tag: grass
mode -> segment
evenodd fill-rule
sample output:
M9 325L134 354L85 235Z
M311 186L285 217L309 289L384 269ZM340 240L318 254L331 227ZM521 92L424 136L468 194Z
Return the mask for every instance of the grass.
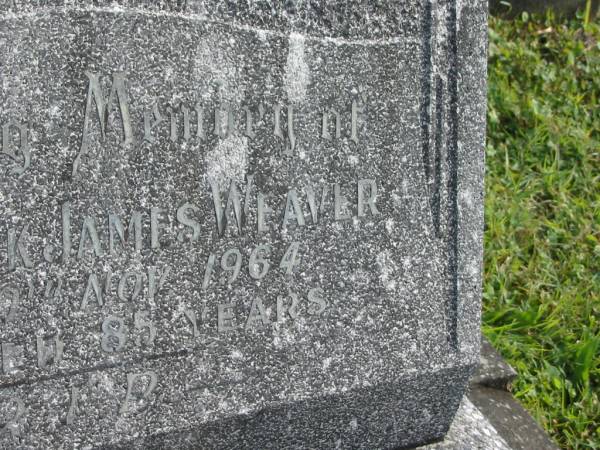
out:
M550 15L543 17L524 17L512 22L491 18L490 25L488 134L487 148L484 313L484 333L520 374L512 387L515 394L563 449L600 449L600 106L600 28L597 22L583 19L559 20Z

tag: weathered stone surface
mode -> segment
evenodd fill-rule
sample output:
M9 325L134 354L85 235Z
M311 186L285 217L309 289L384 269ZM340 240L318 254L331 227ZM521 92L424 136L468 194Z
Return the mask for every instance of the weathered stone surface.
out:
M489 341L482 335L481 344L480 365L470 380L472 384L477 384L493 388L509 391L510 383L517 377L517 373L501 356L493 347Z
M468 398L477 409L485 416L487 420L508 445L513 450L543 449L548 450L558 450L558 447L544 430L513 396L510 392L500 389L479 385L473 385L469 392Z
M516 450L508 445L503 438L489 421L470 400L469 398L465 397L462 402L451 426L447 434L442 442L419 447L418 450L463 450L470 449L493 450Z
M392 5L367 2L263 3L196 1L181 2L13 1L0 5L1 106L0 261L2 265L0 301L0 409L1 445L10 448L100 447L181 448L394 448L438 440L446 432L478 360L485 90L486 2L403 0Z

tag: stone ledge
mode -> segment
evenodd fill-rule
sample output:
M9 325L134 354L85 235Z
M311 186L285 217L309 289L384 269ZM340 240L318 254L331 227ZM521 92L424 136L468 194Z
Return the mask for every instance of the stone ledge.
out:
M458 450L471 449L494 450L558 450L557 446L540 426L514 397L510 392L510 384L517 375L513 368L508 365L483 336L481 350L481 364L471 380L469 391L463 400L459 409L444 441L419 448L419 450Z

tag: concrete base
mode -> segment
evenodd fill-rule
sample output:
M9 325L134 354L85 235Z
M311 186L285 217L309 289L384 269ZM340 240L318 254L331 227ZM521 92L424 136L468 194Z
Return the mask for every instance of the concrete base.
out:
M481 412L467 397L465 397L458 411L447 435L443 442L420 447L419 450L460 450L469 449L502 450L513 450L501 436L495 428Z
M493 450L529 450L533 449L558 450L558 448L545 432L509 392L510 382L516 377L516 372L502 359L485 338L483 338L482 345L481 364L476 374L473 376L468 394L463 400L445 439L440 443L419 447L419 450L461 450L470 449Z

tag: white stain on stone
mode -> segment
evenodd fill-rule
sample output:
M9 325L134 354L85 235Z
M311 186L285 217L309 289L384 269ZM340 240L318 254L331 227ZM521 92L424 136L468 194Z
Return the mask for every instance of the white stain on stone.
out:
M267 31L262 29L257 29L256 32L259 39L263 42L267 42L268 38L267 33Z
M386 250L378 254L376 260L378 266L380 271L380 278L381 282L386 290L391 291L395 289L396 285L396 280L393 278L397 268L391 256L389 251Z
M206 153L206 173L208 178L215 180L218 184L221 190L227 190L231 179L239 183L244 183L247 169L248 140L245 136L231 135L224 139L218 142L214 149Z
M468 275L474 278L478 277L480 274L480 268L478 264L476 263L469 263L467 266L467 271Z
M465 188L460 191L460 198L461 202L465 204L470 208L474 207L473 206L474 200L474 196L470 189Z
M298 33L291 33L289 37L289 48L286 66L286 71L284 80L286 92L291 103L300 103L304 101L306 97L308 84L310 83L310 72L309 67L305 59L305 37Z
M199 42L196 52L193 69L194 78L198 81L197 85L203 88L201 90L203 96L210 97L215 89L218 91L220 100L230 102L234 104L241 102L242 93L239 81L239 66L231 55L231 50L224 46L217 36L208 36L207 40ZM210 80L211 85L207 85L207 80Z
M231 352L231 358L234 359L243 359L243 355L240 351L236 349Z
M323 370L327 370L331 364L332 360L332 358L330 357L323 359L322 366Z
M387 232L391 234L394 231L395 227L395 222L392 218L388 218L385 223L385 227Z

